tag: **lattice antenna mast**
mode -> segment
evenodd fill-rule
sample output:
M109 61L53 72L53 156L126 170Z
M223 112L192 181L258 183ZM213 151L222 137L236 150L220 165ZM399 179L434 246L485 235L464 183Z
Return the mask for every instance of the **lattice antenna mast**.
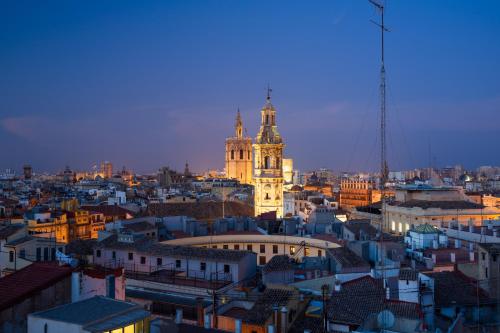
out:
M381 119L380 127L381 135L381 163L380 170L381 174L380 181L380 189L383 191L388 178L388 168L386 146L386 91L384 55L384 33L389 31L386 27L384 23L384 6L380 3L376 2L373 0L368 1L375 6L380 13L381 17L381 23L376 22L372 20L370 21L380 28L381 34L381 60L380 83L380 97Z

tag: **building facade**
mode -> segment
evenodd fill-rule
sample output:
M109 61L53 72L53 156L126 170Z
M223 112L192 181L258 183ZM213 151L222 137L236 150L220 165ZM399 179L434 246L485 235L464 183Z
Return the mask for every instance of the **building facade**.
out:
M243 125L239 111L238 109L235 126L235 136L226 139L225 148L225 169L227 178L236 179L243 184L252 184L252 139L243 135Z
M253 146L255 155L254 168L254 192L255 216L259 216L264 213L271 212L276 212L276 216L280 219L283 215L283 185L284 181L282 168L284 143L278 131L276 123L276 110L271 103L269 93L266 102L261 111L261 126Z
M375 186L372 180L358 179L341 179L340 202L340 206L345 209L350 209L356 207L362 206L366 206L372 203L372 192Z

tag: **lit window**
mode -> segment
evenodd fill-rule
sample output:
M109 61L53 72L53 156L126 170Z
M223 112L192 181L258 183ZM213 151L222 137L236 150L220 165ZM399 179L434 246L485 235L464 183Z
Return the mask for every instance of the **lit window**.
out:
M296 250L295 247L296 246L290 246L290 254L293 255L294 255Z
M130 324L132 325L129 325L125 327L124 326L124 331L122 332L127 333L134 333L134 324Z

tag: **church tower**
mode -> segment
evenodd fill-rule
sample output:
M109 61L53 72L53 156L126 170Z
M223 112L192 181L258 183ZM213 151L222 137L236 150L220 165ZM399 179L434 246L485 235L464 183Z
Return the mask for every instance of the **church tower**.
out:
M225 152L225 169L227 178L237 179L242 184L252 184L252 139L243 135L243 125L239 111L238 109L235 126L235 136L226 139Z
M255 213L255 217L263 213L275 211L278 218L283 217L283 173L282 168L284 143L277 129L276 120L276 111L274 107L271 103L270 92L269 88L266 103L261 111L261 125L253 146L255 159L254 166L254 181L255 191L254 195Z

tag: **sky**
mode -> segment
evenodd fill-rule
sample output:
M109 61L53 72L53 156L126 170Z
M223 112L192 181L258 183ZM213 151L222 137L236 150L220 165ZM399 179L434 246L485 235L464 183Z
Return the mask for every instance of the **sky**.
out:
M369 20L379 20L379 14L367 0L296 1L292 0L106 1L31 1L13 0L0 3L0 170L10 168L20 172L24 164L31 164L35 172L56 172L68 165L74 170L85 170L104 160L110 160L118 170L124 166L138 172L153 172L163 165L182 170L186 161L197 172L224 167L224 139L233 134L236 110L240 109L247 133L255 138L268 84L272 89L272 101L277 110L278 128L286 143L285 156L294 159L295 167L302 170L324 167L339 171L372 171L379 167L379 101L380 31ZM500 26L498 1L386 0L385 22L390 30L386 35L388 157L390 170L461 164L468 168L484 165L500 165Z

